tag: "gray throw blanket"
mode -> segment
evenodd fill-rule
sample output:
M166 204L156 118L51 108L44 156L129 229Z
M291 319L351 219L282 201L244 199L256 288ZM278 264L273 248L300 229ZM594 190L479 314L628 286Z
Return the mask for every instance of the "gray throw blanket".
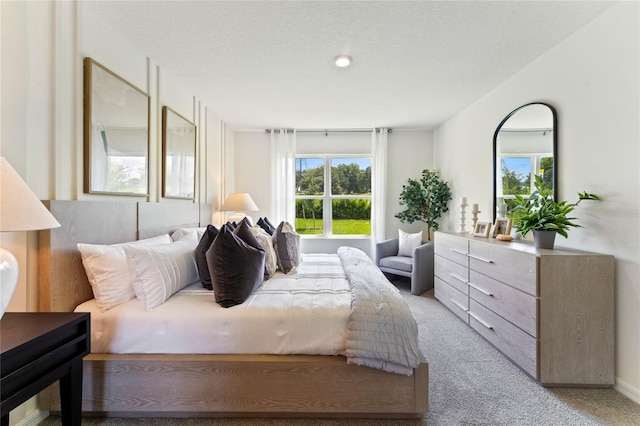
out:
M351 310L348 326L346 352L348 363L376 368L399 374L412 375L412 369L419 365L421 358L418 343L418 332L417 325L408 306L397 289L388 280L371 259L361 250L349 247L339 247L338 253L351 286Z

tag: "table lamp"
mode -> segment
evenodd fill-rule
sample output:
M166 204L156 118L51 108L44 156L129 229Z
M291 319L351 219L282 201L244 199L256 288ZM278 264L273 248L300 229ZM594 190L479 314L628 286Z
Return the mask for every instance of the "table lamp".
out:
M7 161L4 157L0 157L0 232L37 230L54 228L62 225L58 222ZM17 258L9 251L0 247L0 318L2 317L12 297L18 282L19 270Z
M246 217L245 211L260 211L248 193L233 193L227 197L227 198L220 209L222 211L233 211L235 213L226 219L230 222L234 222L238 223ZM252 222L250 217L248 217L251 223Z

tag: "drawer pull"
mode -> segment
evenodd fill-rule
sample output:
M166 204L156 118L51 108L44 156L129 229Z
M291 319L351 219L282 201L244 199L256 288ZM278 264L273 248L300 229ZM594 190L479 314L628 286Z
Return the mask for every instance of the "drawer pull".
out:
M487 259L477 256L470 254L466 254L470 257L481 261L487 263L495 263L491 260Z
M449 301L458 307L462 310L466 312L467 312L467 309L454 299L450 298Z
M464 278L454 273L449 273L449 275L459 281L464 282L462 283L467 284L467 280Z
M467 254L466 252L458 249L452 248L450 248L450 250L456 253L466 256Z
M482 288L471 282L466 283L473 288L486 295L491 297L495 296L490 292Z
M479 318L474 314L470 311L468 311L468 314L488 329L492 330L494 329L491 325Z

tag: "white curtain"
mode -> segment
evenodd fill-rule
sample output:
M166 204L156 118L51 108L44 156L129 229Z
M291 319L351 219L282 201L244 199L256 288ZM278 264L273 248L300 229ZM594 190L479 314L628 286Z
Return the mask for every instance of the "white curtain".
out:
M379 242L386 239L386 195L387 165L387 148L388 128L372 129L372 152L373 156L372 179L372 205L371 218L372 228L371 249L372 257L375 253L375 243Z
M273 129L271 132L272 180L272 186L271 215L269 218L276 227L280 221L286 221L295 227L295 166L296 144L296 134L294 130L288 129Z

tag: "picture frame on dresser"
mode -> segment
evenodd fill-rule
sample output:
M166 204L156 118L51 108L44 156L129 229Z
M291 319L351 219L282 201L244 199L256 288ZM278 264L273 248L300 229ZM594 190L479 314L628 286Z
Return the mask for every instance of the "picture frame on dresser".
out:
M195 195L196 151L196 125L167 106L162 107L162 158L163 162L162 175L162 194L164 198L194 199Z
M84 107L83 128L84 150L83 156L84 166L84 192L94 194L123 195L145 197L149 195L150 96L145 92L99 63L89 57L84 57Z
M493 238L497 237L499 235L509 235L511 231L512 224L512 220L509 218L496 218L496 220L493 229Z
M490 234L491 226L492 226L491 222L483 221L477 221L475 227L473 231L473 235L476 237L481 237L488 238Z

